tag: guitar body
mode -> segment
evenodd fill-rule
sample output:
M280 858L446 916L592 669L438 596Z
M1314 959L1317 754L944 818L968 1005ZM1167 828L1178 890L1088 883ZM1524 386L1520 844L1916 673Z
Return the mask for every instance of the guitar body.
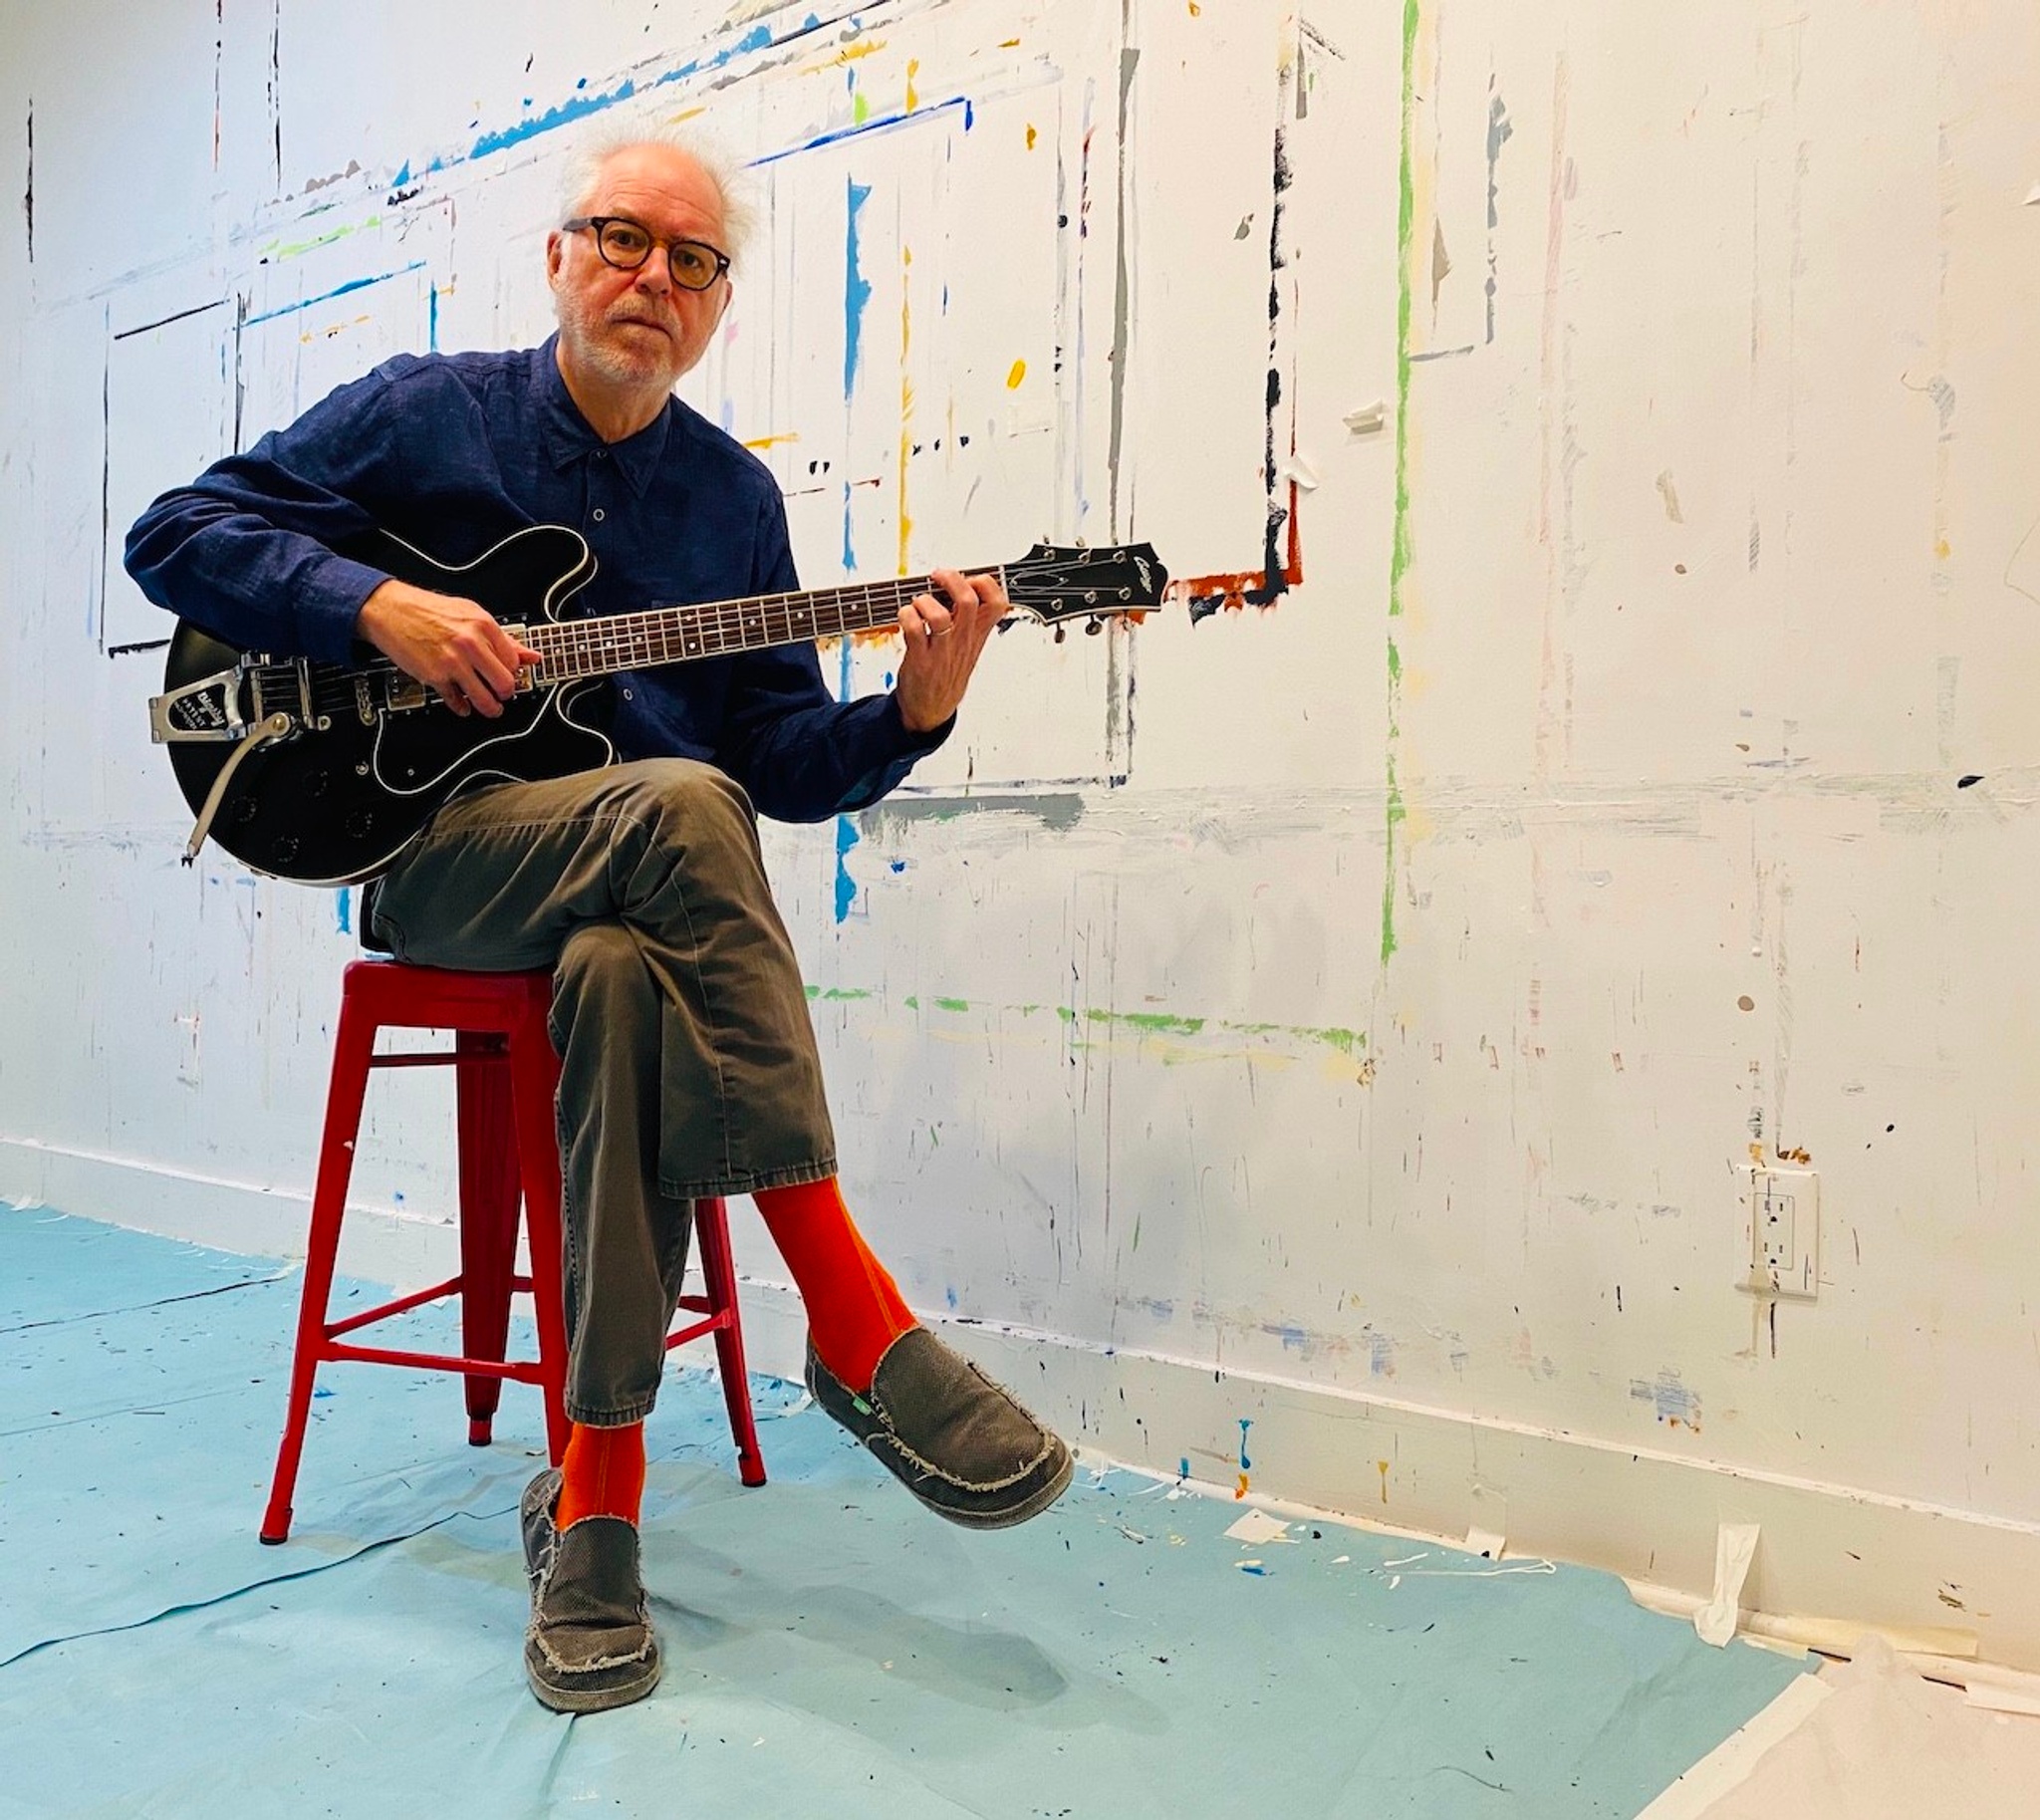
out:
M477 783L551 778L606 765L617 756L606 731L610 686L602 677L528 687L506 703L500 718L454 714L432 695L415 705L392 708L382 699L387 674L327 663L277 664L266 693L302 723L292 732L242 756L208 833L227 853L258 872L301 883L335 885L365 881L386 871L448 798ZM448 568L385 533L351 547L347 553L413 585L474 600L508 627L561 619L567 603L595 570L584 539L567 527L539 526L514 534L465 568ZM187 622L180 622L167 653L165 688L173 693L230 667L244 654ZM169 744L178 785L197 814L239 745L193 739Z

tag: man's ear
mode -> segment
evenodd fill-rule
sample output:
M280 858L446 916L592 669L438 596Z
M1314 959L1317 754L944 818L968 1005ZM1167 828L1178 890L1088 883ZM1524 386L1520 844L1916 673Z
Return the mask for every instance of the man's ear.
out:
M719 328L721 322L728 309L734 293L734 280L725 275L722 300L717 312L716 325Z
M557 290L564 254L564 236L559 229L549 231L546 244L546 261L547 281L550 288Z

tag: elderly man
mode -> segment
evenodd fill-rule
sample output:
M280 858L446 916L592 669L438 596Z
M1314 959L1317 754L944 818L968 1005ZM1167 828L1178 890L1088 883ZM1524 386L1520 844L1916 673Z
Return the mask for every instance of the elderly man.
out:
M644 1473L642 1421L654 1403L696 1196L751 1193L794 1277L809 1315L808 1383L818 1401L935 1512L976 1528L1018 1523L1052 1504L1071 1476L1068 1447L915 1320L845 1210L804 984L762 869L753 813L813 821L878 801L946 736L1005 597L993 579L935 571L940 590L900 610L904 650L892 693L841 705L830 700L811 645L628 673L619 678L613 732L624 762L547 782L492 784L453 799L381 882L364 921L401 959L473 969L553 968L566 1204L567 1410L573 1424L562 1469L539 1473L522 1502L533 1603L524 1662L537 1698L559 1711L601 1710L648 1694L661 1665L640 1582L637 1525ZM497 715L535 654L473 602L407 585L336 552L375 525L451 564L534 522L568 523L584 534L601 566L582 597L594 613L794 590L784 506L765 466L672 395L729 307L733 210L722 174L676 140L618 141L579 161L545 255L559 332L538 350L395 359L151 506L129 534L127 565L149 598L241 647L344 660L365 640L464 714Z

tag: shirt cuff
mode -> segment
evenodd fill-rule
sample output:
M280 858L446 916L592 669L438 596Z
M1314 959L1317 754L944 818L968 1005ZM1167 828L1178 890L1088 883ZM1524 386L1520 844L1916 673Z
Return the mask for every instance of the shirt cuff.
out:
M347 663L354 659L357 639L356 622L364 604L380 585L390 579L386 573L345 557L329 555L293 583L299 648L311 657Z

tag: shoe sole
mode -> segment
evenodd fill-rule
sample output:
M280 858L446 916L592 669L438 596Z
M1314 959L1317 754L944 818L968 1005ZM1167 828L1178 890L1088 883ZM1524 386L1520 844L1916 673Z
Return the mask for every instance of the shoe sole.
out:
M572 1714L600 1711L636 1702L645 1697L654 1690L661 1678L663 1664L661 1659L651 1662L646 1674L636 1680L595 1690L581 1690L554 1688L540 1679L527 1662L527 1680L536 1698L550 1710Z
M982 1514L958 1511L920 1499L924 1507L962 1527L977 1530L995 1530L1015 1526L1040 1514L1056 1502L1067 1488L1073 1475L1074 1457L1066 1450L1061 1467L1055 1477L1020 1503L1007 1509Z

